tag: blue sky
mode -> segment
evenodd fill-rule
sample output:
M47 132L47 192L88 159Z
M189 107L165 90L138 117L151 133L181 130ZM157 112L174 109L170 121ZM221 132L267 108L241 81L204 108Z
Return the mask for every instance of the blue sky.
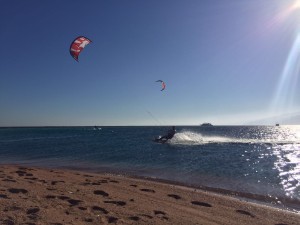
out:
M48 1L30 0L9 1L1 0L0 17L0 41L1 45L0 60L0 126L97 125L195 125L205 122L222 125L248 124L266 118L300 112L299 94L300 44L297 40L300 30L300 18L299 1L291 0L156 0L150 1L128 0L62 1L56 0ZM82 51L78 63L69 55L69 47L74 38L81 35L85 36L94 41ZM164 80L167 86L166 90L161 93L158 79Z

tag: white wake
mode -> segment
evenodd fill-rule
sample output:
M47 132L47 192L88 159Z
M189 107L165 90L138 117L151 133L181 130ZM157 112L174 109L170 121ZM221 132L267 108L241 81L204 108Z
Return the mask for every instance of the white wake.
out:
M253 144L296 144L295 140L291 140L265 139L256 139L238 138L222 136L205 136L199 133L197 133L189 131L183 131L175 134L175 136L171 139L169 143L171 144L178 145L203 145L215 143L218 144L226 143L230 143Z

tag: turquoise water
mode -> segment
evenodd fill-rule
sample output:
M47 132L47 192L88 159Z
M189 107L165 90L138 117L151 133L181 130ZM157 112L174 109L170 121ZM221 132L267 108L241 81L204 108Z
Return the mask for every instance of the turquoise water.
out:
M61 127L39 128L0 128L0 163L17 164L36 166L62 168L60 167L75 168L92 171L105 171L157 178L193 186L202 186L227 190L248 194L253 194L277 199L279 204L286 204L286 202L300 203L300 126L217 126L211 127L189 126L176 128L177 132L173 139L167 144L158 144L152 141L154 137L166 132L169 127L101 127L100 131L90 127Z

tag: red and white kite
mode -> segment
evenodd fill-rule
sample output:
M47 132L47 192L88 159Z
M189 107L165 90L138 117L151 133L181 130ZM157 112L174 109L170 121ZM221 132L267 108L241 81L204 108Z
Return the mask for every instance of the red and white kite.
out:
M85 47L87 45L92 42L92 41L87 38L83 36L80 36L76 38L71 44L70 49L70 53L73 58L77 61L78 61L79 54L80 54Z

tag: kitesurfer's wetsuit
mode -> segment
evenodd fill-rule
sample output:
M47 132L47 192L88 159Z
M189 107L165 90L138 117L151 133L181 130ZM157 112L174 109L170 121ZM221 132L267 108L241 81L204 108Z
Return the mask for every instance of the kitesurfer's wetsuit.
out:
M168 131L167 135L165 135L160 138L158 139L160 140L165 139L169 140L167 139L172 139L176 132L175 127L174 125L171 130Z

